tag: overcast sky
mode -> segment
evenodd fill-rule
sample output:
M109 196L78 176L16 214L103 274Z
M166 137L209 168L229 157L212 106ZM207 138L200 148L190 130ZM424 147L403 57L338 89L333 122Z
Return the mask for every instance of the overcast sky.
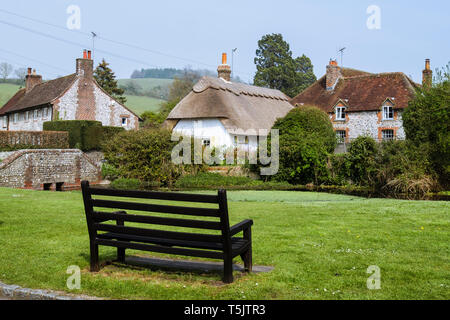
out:
M344 66L371 72L403 72L420 83L425 58L430 58L433 68L442 67L450 61L450 2L446 0L368 0L324 0L320 1L292 0L238 0L145 1L137 0L117 1L95 0L17 0L1 2L0 7L0 61L8 61L16 67L33 67L47 79L75 72L75 58L82 56L82 49L92 47L91 30L98 34L95 57L96 63L103 57L109 62L119 78L129 78L134 69L157 67L184 67L216 69L223 51L231 55L232 48L238 48L234 58L234 71L244 80L251 81L255 72L254 58L258 40L264 35L270 33L281 33L290 46L294 56L306 55L311 58L317 77L321 77L330 58L340 58L337 52L338 48L346 47L343 60ZM78 15L67 11L72 4L80 9L80 30L70 31L68 26L77 28ZM379 10L379 16L373 9L374 4ZM113 40L127 45L106 41Z

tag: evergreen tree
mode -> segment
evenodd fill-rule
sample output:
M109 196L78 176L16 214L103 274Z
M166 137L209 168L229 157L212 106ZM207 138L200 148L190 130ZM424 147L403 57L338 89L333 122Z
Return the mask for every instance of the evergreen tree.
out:
M270 34L262 37L258 43L258 47L254 61L257 68L257 72L254 78L254 84L258 86L262 86L280 90L290 97L294 97L317 80L313 72L313 66L310 59L304 55L293 59L289 44L283 38L281 34Z
M109 68L109 64L103 59L101 63L97 67L94 72L94 77L100 86L109 94L118 101L123 104L125 104L127 100L124 94L124 89L119 88L114 72Z

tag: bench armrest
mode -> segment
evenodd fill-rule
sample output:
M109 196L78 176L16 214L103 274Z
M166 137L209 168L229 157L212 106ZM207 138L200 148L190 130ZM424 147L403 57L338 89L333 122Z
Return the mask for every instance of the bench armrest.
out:
M253 220L249 220L247 219L237 224L230 228L230 236L233 236L237 234L238 233L250 228L253 224Z

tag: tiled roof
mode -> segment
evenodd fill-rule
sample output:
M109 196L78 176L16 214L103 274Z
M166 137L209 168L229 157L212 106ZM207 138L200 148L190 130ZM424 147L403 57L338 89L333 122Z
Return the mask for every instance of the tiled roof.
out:
M50 103L62 94L72 85L76 78L76 73L68 76L45 82L35 86L30 92L26 93L25 89L19 90L0 110L0 116L8 113L20 111L43 105Z
M419 85L415 83L403 73L388 73L372 74L350 69L342 69L342 75L333 91L326 91L326 76L324 76L300 94L291 100L292 105L313 105L318 107L328 113L332 112L334 107L339 100L344 101L347 106L347 112L358 111L370 111L379 110L386 99L391 99L394 104L394 109L403 109L407 107L408 103L414 96L415 90Z

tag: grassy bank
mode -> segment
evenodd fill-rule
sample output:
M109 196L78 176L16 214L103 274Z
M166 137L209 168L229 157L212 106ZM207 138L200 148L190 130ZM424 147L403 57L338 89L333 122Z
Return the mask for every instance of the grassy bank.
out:
M450 202L411 201L361 198L353 196L307 192L269 191L229 191L229 205L231 224L247 218L254 219L254 264L275 267L270 273L243 275L235 272L236 282L230 285L223 285L218 274L206 275L157 271L111 265L94 274L88 273L89 243L81 196L79 192L54 193L5 189L0 190L0 281L32 288L66 290L67 266L78 265L82 270L81 291L72 292L104 297L128 299L288 299L450 299L450 293L450 218ZM367 290L367 267L377 265L381 270L381 290ZM101 247L99 256L102 261L115 258L115 249Z

